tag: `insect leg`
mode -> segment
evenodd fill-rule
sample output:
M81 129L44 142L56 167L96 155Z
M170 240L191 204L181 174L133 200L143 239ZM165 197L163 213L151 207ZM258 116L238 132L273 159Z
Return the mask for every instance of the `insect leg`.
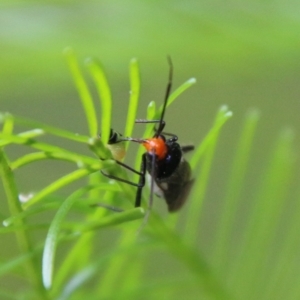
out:
M132 185L138 187L139 187L139 184L137 183L132 182L128 180L122 178L109 174L104 173L101 169L101 172L104 176L109 178L112 179L123 182L127 184ZM119 161L115 160L116 163L125 168L140 176L145 176L145 174L140 173L142 172L137 171L129 166Z
M195 146L194 148L194 145L184 145L186 146L181 146L181 149L183 153L186 153L190 151L194 150Z
M159 129L158 129L155 127L153 128L155 133L155 136L157 136L163 133L162 132L162 131L165 126L165 124L166 124L164 120L148 120L142 119L138 119L134 122L137 123L142 123L146 124L151 123L159 123Z
M140 177L137 190L135 203L135 207L140 207L141 205L141 200L142 190L145 184L146 165L146 154L145 152L142 156L141 166L140 173Z
M141 205L141 200L142 190L145 184L146 163L146 154L143 154L142 157L141 168L140 172L123 163L119 161L115 160L116 163L140 176L139 182L138 183L132 182L128 180L112 175L104 173L101 169L101 173L105 176L109 178L137 187L137 190L135 202L135 207L140 207Z

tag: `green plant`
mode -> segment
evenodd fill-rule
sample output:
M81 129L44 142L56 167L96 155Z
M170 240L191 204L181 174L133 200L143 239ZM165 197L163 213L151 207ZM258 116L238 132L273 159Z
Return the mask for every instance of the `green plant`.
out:
M0 288L0 295L9 299L79 299L86 297L98 299L191 299L275 299L277 290L283 293L285 287L278 284L284 279L286 284L296 270L289 269L299 244L297 233L299 204L295 209L287 227L287 233L274 260L268 259L274 245L291 178L294 159L292 148L292 133L286 130L281 134L259 188L241 236L235 239L238 247L232 247L233 231L241 203L254 135L259 115L255 110L247 115L228 182L217 229L213 241L215 250L208 256L202 253L198 232L216 146L221 129L232 114L225 106L220 108L209 132L194 152L190 161L196 180L188 205L186 220L179 223L178 215L170 215L166 220L153 210L146 227L137 235L143 219L148 199L143 199L143 208L132 208L135 189L121 182L111 181L98 173L104 168L125 178L129 175L111 159L111 153L105 146L109 138L111 109L110 89L100 64L94 60L88 60L87 66L98 89L102 111L101 126L98 125L95 109L92 98L72 50L68 49L66 55L88 122L89 136L82 136L57 128L11 115L6 113L1 115L3 126L0 136L0 161L1 175L10 210L10 216L2 216L5 227L0 229L0 234L15 233L21 254L0 265L0 276L11 275L29 279L27 293ZM60 178L35 194L23 204L19 200L19 192L14 179L14 170L43 159L61 160L75 164L76 170ZM140 85L138 63L133 59L130 63L130 78L131 90L125 136L131 136L136 116ZM57 146L39 141L40 135L52 135L87 145L95 156L82 155ZM11 144L21 144L37 151L23 156L11 162L4 151L5 147ZM57 196L58 190L84 177L87 181L86 185L76 190L66 199ZM97 234L103 230L113 230L115 239L109 246L97 243ZM91 208L91 204L99 202L115 205L121 204L127 207L123 213L117 213L101 208ZM50 223L36 224L29 222L34 215L55 211ZM191 78L171 94L169 105L182 93L196 81ZM160 108L156 109L155 102L148 105L147 119L153 119L160 115ZM40 228L44 230L38 242L32 242L30 236L32 231ZM19 134L14 132L15 123L32 128ZM291 286L290 299L296 299L299 295L298 288ZM158 262L162 265L157 266L154 276L147 275L154 272L149 264ZM70 212L77 212L76 223L67 218ZM57 257L56 253L60 247L67 247L67 252ZM146 126L144 137L151 135L152 126ZM163 273L165 267L177 271ZM20 272L19 266L26 267L26 273ZM100 130L102 134L101 139L97 136ZM151 260L154 253L159 257ZM140 148L137 158L142 153Z

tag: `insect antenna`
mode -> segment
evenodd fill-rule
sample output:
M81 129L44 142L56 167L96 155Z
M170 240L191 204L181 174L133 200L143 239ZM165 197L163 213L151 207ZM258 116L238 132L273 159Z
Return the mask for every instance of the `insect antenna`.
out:
M169 77L164 100L162 111L159 122L159 125L154 136L155 137L157 138L162 132L165 126L164 116L165 114L166 108L170 94L172 86L173 72L173 65L170 56L168 56L169 70ZM154 178L156 178L156 170L155 165L156 161L155 150L154 148L151 152L154 154L151 157L151 172L150 176L151 180L150 181L150 193L149 204L148 209L146 213L142 227L147 223L153 204L154 190L154 186L155 182Z
M158 137L162 132L164 128L165 124L164 117L166 109L172 86L173 72L173 64L170 56L168 56L167 59L168 59L169 67L169 77L164 100L162 111L159 123L158 129L157 129L154 137Z

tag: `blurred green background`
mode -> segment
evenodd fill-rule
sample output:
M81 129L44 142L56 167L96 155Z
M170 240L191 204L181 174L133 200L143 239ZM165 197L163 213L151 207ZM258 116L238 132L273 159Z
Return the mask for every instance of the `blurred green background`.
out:
M296 1L159 1L6 1L2 0L0 14L0 88L1 110L32 118L76 132L87 134L87 128L77 94L61 51L67 46L72 46L82 62L89 56L97 57L104 64L113 94L113 127L122 133L127 111L129 87L128 70L129 59L136 57L140 60L142 81L141 102L138 116L144 118L146 105L152 100L162 103L167 80L168 68L166 56L171 55L174 65L174 87L191 77L197 77L197 85L184 94L182 99L168 110L166 117L168 131L177 133L181 142L198 144L211 125L213 116L220 105L227 104L234 114L234 118L228 124L223 135L223 148L219 155L219 185L226 174L226 165L232 155L231 145L235 143L245 112L250 108L258 108L262 114L256 152L261 159L272 144L278 130L284 126L299 128L300 61L299 57L300 43L299 16L298 11L300 4ZM39 188L39 182L45 183L39 174L33 181Z
M210 250L210 235L215 225L218 208L229 169L245 114L250 108L258 108L262 114L256 139L245 194L245 203L251 199L253 186L258 184L258 175L264 167L281 128L288 126L298 131L300 127L299 111L300 77L300 2L295 0L277 1L190 1L136 1L132 0L114 1L2 1L0 7L0 110L27 117L87 135L87 127L77 93L61 50L70 45L76 52L82 64L87 56L97 57L104 65L113 92L113 127L122 133L127 112L129 89L128 64L132 57L138 58L141 68L142 85L140 106L138 115L144 119L147 104L152 100L162 103L167 82L168 68L166 56L171 55L174 66L174 88L192 76L197 79L197 84L182 95L180 100L169 108L166 115L167 131L177 133L181 142L199 144L211 125L216 112L220 105L227 104L234 115L223 130L214 163L204 218L206 226L199 229L204 240L203 249L208 254ZM17 173L18 180L25 193L42 188L56 178L58 173L65 174L68 167L63 164L48 162ZM10 155L17 156L20 150L17 146ZM134 133L137 137L142 130L137 128ZM296 145L300 145L297 137Z

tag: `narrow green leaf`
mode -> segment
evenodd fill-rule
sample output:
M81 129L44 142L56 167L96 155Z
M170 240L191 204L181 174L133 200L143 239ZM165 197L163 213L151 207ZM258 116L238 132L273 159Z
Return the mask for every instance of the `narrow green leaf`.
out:
M36 152L34 153L27 154L19 158L15 161L11 163L11 166L13 170L15 170L21 167L31 163L40 161L41 160L50 159L54 159L68 161L74 163L74 157L70 157L70 155L63 153Z
M37 137L44 134L44 131L40 129L35 129L29 131L23 132L15 136L28 140L27 141L27 143L30 143L30 140L35 137ZM10 139L9 140L10 135L4 133L0 135L3 137L3 140L0 141L0 147L2 147L10 144L11 143L12 143Z
M132 136L132 134L135 122L137 109L138 105L140 90L140 75L138 62L135 58L130 61L130 97L127 116L126 123L126 125L124 134L127 138L128 137ZM125 148L128 148L129 143L127 143Z
M197 276L202 291L203 289L208 296L208 299L220 299L224 300L226 299L231 300L235 298L228 293L226 289L216 276L204 258L194 245L192 245L188 242L187 242L175 232L167 227L165 223L158 215L153 212L149 221L152 229L154 229L154 233L162 242L175 257L179 258L180 261L187 266L188 269Z
M0 113L0 118L6 122L10 121L19 124L32 128L37 128L42 130L47 133L60 137L79 142L83 143L87 143L87 142L89 138L88 136L79 135L79 134L67 131L60 128L57 128L43 123L17 116L6 113ZM6 134L10 134L13 132L11 131L8 132L4 131L2 132Z
M185 239L191 243L196 243L197 238L198 234L198 227L203 203L208 183L211 167L216 145L219 135L220 129L225 123L233 114L229 111L228 111L227 107L221 107L218 113L213 127L202 143L200 147L198 147L190 161L192 167L193 169L200 159L204 154L203 161L203 165L201 166L201 170L198 176L196 176L196 181L194 184L194 189L192 193L192 198L196 195L198 201L191 201L189 208L188 215L186 223L186 228Z
M12 225L19 219L23 219L30 216L46 211L53 209L55 209L58 207L59 203L47 203L42 206L38 207L33 207L31 208L14 215L14 216L11 217L4 220L2 221L3 225L7 227Z
M78 180L83 177L86 176L91 173L100 170L103 166L100 161L98 165L96 164L87 168L77 170L68 174L53 182L49 185L36 194L27 202L23 204L23 208L27 208L32 205L37 203L43 199L45 197L49 195L63 187ZM112 185L112 188L115 189L116 187Z
M100 63L93 59L87 59L86 64L94 81L98 91L101 106L102 110L101 117L101 137L104 143L107 144L109 140L111 127L112 102L112 100L110 88L104 72L103 68Z
M111 226L113 226L127 222L133 221L144 217L145 215L144 209L140 207L136 208L134 208L123 212L115 213L105 217L100 220L96 220L83 225L75 229L75 231L77 231L81 233L88 231L95 230L106 227Z
M193 170L194 169L200 161L205 152L207 148L218 133L219 131L229 118L232 117L232 112L228 110L227 106L222 106L219 110L215 119L213 126L209 132L198 147L197 148L189 162Z
M149 120L153 120L155 118L156 112L156 105L155 101L151 101L148 105L147 110L147 119Z
M62 224L63 221L69 211L74 203L85 193L94 188L94 186L87 186L80 189L75 192L64 201L52 221L46 238L45 243L43 254L42 265L42 275L44 287L47 289L50 289L52 285L53 274L56 249L59 239L59 235Z
M196 79L194 78L190 78L176 89L176 90L171 93L168 99L167 106L167 107L171 105L182 93L196 83ZM161 115L163 107L163 104L161 104L154 117L154 119L159 119Z
M79 236L78 231L74 234L59 237L59 231L63 225L63 220L68 212L72 206L74 206L76 201L80 199L82 194L87 193L94 189L98 189L107 190L114 188L111 184L102 183L95 186L88 186L83 188L79 190L74 193L64 201L53 220L49 229L46 241L43 258L43 282L45 283L45 287L52 287L52 282L53 268L55 256L56 247L58 242L67 238L72 239ZM129 221L134 218L137 218L139 214L137 209L134 211L119 217L113 218L107 217L108 219L101 224L101 220L98 224L94 223L94 224L91 223L86 226L82 225L82 231L87 231L96 229L96 227L103 227L108 226L109 222L116 224L121 221ZM69 270L69 263L75 264L73 259L70 260L70 256L72 256L73 248L71 252L65 260L69 262L67 268L64 260L63 268L59 269L63 272L57 276L61 278L57 282L57 278L55 278L56 282L56 286L54 286L54 295L58 292L57 288L57 284L61 282L66 274L66 270ZM89 235L85 234L80 237L79 241L81 240L86 241L86 236L89 240ZM79 252L82 252L83 248L79 249ZM79 255L76 255L75 259L77 259Z
M71 48L66 48L64 52L74 81L79 94L81 102L83 106L88 124L90 136L96 137L98 133L98 128L97 117L96 112L91 94L86 83L78 65L77 59L74 52Z
M231 174L229 178L225 199L223 203L222 213L220 217L219 224L217 227L218 231L215 238L216 245L212 248L215 249L214 256L216 266L223 266L224 273L226 272L230 248L229 248L231 237L230 235L233 229L234 221L239 203L239 198L244 182L245 175L247 168L251 149L253 142L254 135L259 117L259 112L251 110L247 115L242 132L233 164Z
M128 253L124 253L115 257L110 261L106 271L98 287L97 292L102 295L103 298L109 298L110 295L114 294L114 288L119 285L119 274L124 274L124 270L130 268L130 264L131 260L135 258L134 251ZM133 250L136 243L136 229L130 230L127 229L123 231L118 243L118 249L127 248L132 248Z
M269 249L273 249L274 241L276 234L276 227L280 219L285 202L294 163L294 157L292 149L293 135L288 129L280 135L269 165L261 180L261 186L253 202L253 208L249 215L248 223L244 232L240 247L238 247L239 251L233 264L232 278L239 287L244 287L240 291L241 295L248 295L250 291L256 295L261 294L261 290L258 288L264 289L268 276L264 273L268 257ZM246 285L241 283L252 283Z
M11 115L7 113L3 114L4 113L0 113L0 123L4 123L3 126L2 132L5 134L11 134L13 133L14 125L14 121Z
M5 234L14 232L15 233L19 231L26 231L41 230L46 229L49 227L49 223L38 223L40 224L30 225L23 225L15 226L15 225L5 228L0 228L0 234Z
M66 283L62 289L57 292L61 293L57 300L63 300L70 299L71 295L77 290L81 287L89 280L93 279L99 271L103 270L103 266L105 262L109 261L113 261L119 257L127 257L132 254L135 256L143 251L155 248L158 245L154 242L145 241L142 243L130 244L127 246L121 247L121 245L110 250L106 253L102 255L91 263L84 266L84 268L71 277L71 279ZM104 294L100 288L100 293L94 292L95 295L101 295L101 298L104 298ZM98 286L101 286L101 281L100 283ZM118 282L118 286L121 284Z
M0 149L0 173L3 184L9 207L11 215L15 215L21 213L22 209L21 205L19 201L19 197L17 187L15 182L14 175L9 165L7 157L2 149ZM36 293L41 300L45 298L45 292L42 286L41 278L40 278L38 270L38 266L34 258L32 258L25 264L28 278L30 279L35 288ZM33 248L27 233L25 230L16 231L16 236L21 253L30 253ZM26 224L23 220L19 219L16 225L21 227Z
M85 164L96 164L100 161L99 160L86 156L80 154L80 155L56 146L53 146L50 144L39 142L31 138L24 138L20 136L11 135L7 135L2 133L0 133L0 139L2 139L11 143L31 146L32 147L36 149L44 151L51 157L51 156L53 152L55 157L61 157L61 159L66 159L66 160L75 162L79 167L84 165ZM103 162L101 163L105 164L108 162Z

